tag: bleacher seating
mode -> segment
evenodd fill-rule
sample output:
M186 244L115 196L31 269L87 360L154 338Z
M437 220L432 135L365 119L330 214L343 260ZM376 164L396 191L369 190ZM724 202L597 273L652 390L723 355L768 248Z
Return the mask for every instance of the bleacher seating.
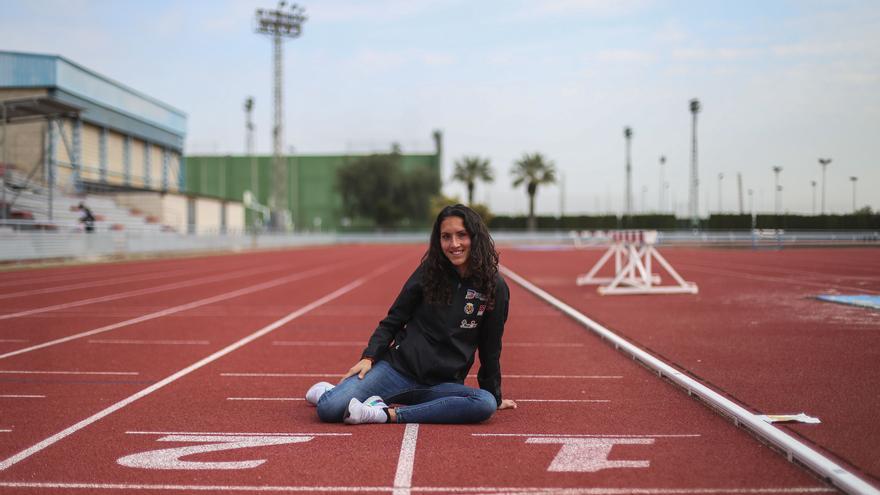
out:
M117 205L112 197L98 194L71 195L56 187L52 192L52 221L49 220L49 191L44 185L28 181L26 176L11 166L4 184L7 204L11 204L9 225L23 228L67 231L84 229L80 222L80 213L77 207L83 202L92 212L96 219L95 224L95 231L108 231L131 230L139 232L160 232L168 230L155 218L149 218L142 214L135 214L127 208ZM0 182L3 182L2 166L0 168Z

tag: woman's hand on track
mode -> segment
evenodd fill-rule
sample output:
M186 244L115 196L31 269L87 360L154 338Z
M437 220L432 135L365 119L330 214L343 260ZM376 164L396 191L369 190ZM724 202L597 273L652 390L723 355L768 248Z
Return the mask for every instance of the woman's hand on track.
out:
M372 361L369 359L362 359L351 368L347 372L340 381L344 380L349 377L357 374L359 379L363 379L366 373L370 371L372 366Z
M503 399L501 403L498 407L498 410L511 409L515 409L517 408L517 404L513 400L507 399Z

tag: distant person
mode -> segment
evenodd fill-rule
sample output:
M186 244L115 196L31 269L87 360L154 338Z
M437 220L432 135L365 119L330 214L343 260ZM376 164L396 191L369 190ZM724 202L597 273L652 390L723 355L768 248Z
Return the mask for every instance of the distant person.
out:
M428 248L419 265L407 281L385 317L374 331L358 362L349 370L337 386L323 381L314 385L306 392L307 402L316 405L319 418L324 422L367 423L476 423L489 419L497 410L517 408L514 400L502 399L500 359L502 334L508 314L509 289L498 271L498 255L485 224L477 213L464 205L446 206L439 214L434 224ZM480 389L463 385L479 351L480 367L477 377Z
M78 206L78 209L80 213L79 222L84 225L84 228L87 233L90 233L94 231L94 226L95 218L91 211L85 204L81 202Z

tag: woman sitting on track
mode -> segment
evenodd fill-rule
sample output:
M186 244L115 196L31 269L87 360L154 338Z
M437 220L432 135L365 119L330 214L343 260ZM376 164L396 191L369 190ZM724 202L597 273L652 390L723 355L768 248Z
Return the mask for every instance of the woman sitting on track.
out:
M477 423L490 418L496 409L516 408L515 402L501 397L501 376L500 365L501 339L508 312L509 289L498 271L498 256L487 228L479 215L465 205L446 206L435 220L428 249L417 269L409 278L388 313L373 333L359 361L347 372L337 387L323 381L314 385L306 393L306 401L316 405L319 418L324 422L367 423ZM478 349L481 364L478 374L479 390L463 385Z

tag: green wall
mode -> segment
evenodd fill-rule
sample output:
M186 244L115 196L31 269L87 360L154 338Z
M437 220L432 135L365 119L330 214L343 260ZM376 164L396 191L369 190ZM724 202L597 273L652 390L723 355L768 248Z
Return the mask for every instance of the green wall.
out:
M296 230L315 230L315 218L321 218L321 230L338 230L342 221L342 208L341 197L336 189L337 169L365 155L292 155L283 157L288 169L288 204ZM244 190L256 192L257 202L267 206L272 180L272 156L186 156L186 193L238 201L242 201ZM401 160L402 167L407 171L428 166L440 177L440 160L437 154L403 154ZM253 225L255 213L248 209L246 222L249 226ZM256 169L256 185L252 184L252 167Z

